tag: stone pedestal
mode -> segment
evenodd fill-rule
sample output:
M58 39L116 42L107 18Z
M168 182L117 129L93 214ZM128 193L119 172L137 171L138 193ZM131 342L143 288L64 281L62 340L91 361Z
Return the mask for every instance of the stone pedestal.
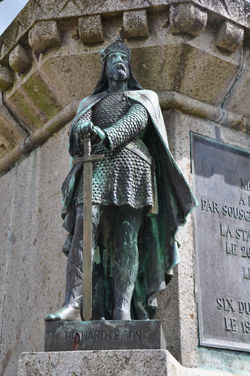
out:
M167 350L94 350L92 351L54 352L26 353L22 353L19 358L19 364L17 376L84 376L227 376L241 376L237 373L227 372L212 370L186 368L181 366Z

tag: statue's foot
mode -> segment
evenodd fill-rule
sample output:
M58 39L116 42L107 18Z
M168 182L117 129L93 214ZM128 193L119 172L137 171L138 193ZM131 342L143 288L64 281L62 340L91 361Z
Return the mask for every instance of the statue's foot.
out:
M138 320L150 320L149 315L149 314L144 307L142 303L139 303L136 307L136 311L138 318Z
M131 320L130 309L128 310L124 310L120 309L117 307L116 307L113 312L113 320L123 320L128 321L128 320L130 321Z
M82 320L80 312L80 308L72 306L71 304L68 304L63 307L64 308L59 309L56 313L52 314L49 314L44 317L44 321L46 322L61 321L82 321Z

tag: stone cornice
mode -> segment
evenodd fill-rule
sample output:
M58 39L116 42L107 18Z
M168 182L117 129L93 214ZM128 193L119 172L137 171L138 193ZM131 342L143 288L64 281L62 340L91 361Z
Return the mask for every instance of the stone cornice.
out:
M229 19L235 23L245 28L250 29L250 4L244 0L193 0L189 1L185 0L154 0L150 1L140 0L115 1L109 0L97 0L89 2L88 0L64 0L60 1L54 0L30 0L10 25L0 37L0 61L6 61L9 54L15 47L25 36L25 35L34 24L39 21L52 20L61 20L71 18L77 18L83 16L100 14L103 16L115 15L124 11L140 9L152 10L154 8L180 4L181 3L192 3L206 9L211 11L219 16L223 18Z
M232 129L243 131L248 134L250 134L250 119L222 109L218 107L207 104L178 93L176 92L163 92L159 94L159 99L162 110L176 110L205 119ZM7 172L36 148L45 142L56 132L62 128L73 119L80 101L73 101L54 117L50 120L41 128L26 138L22 143L7 154L0 160L0 176Z

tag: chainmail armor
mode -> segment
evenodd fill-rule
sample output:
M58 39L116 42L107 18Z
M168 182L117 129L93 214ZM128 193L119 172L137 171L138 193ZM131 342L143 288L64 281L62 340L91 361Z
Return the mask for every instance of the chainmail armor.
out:
M119 121L117 121L115 126L116 127L112 126L106 129L105 130L109 143L109 149L113 150L128 140L129 140L134 136L140 133L146 127L148 119L147 113L145 108L141 105L136 103L130 109L127 114L122 117Z
M92 204L110 205L114 204L119 206L124 205L129 205L134 208L149 207L149 210L154 207L157 202L157 197L153 197L153 185L156 182L152 178L151 166L144 160L133 152L124 147L128 142L133 144L143 152L146 156L150 157L150 154L146 146L138 135L146 126L148 122L148 115L146 110L142 105L130 100L122 93L116 93L105 97L83 116L82 119L89 121L91 117L93 124L101 128L107 134L106 143L98 145L93 147L92 154L105 154L104 158L95 162L93 166L93 182L92 180L93 193ZM75 205L83 204L83 175L79 182L75 198ZM77 123L73 132L77 137Z
M85 122L87 122L91 121L91 110L88 111L82 116L79 118ZM78 128L76 125L73 130L74 138L75 140L78 139Z

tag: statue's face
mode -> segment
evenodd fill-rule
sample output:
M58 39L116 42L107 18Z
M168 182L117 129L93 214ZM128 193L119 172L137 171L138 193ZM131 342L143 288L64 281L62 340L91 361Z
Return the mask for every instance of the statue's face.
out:
M117 81L124 81L129 79L130 72L129 65L129 60L126 54L125 54L121 52L112 52L107 56L106 69L106 74L108 78Z

